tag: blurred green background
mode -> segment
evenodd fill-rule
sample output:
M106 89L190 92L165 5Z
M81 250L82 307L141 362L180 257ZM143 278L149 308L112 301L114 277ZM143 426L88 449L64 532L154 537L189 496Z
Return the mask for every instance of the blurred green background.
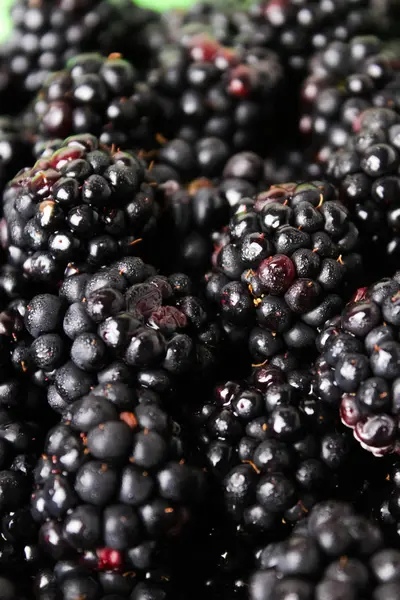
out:
M138 4L144 7L162 11L171 8L184 8L193 4L193 0L137 0L137 4ZM0 0L0 41L5 39L9 33L10 27L8 12L9 8L13 1L14 0Z

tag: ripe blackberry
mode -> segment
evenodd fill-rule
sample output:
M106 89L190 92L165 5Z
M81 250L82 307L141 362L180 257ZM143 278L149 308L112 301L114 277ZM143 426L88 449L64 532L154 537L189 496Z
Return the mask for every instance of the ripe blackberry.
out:
M157 129L160 125L160 107L156 96L146 83L140 83L137 69L119 54L113 52L107 58L98 53L88 53L75 56L68 61L66 68L52 74L41 87L31 110L26 117L26 124L41 140L62 139L75 134L91 133L99 136L99 142L122 149L155 147Z
M35 490L32 495L31 509L34 519L41 524L39 539L44 550L56 560L82 560L95 570L124 572L130 570L148 570L157 566L157 555L170 553L194 516L204 493L205 480L202 471L191 464L177 425L165 413L156 397L145 393L138 393L127 385L120 383L105 383L92 388L90 393L70 403L61 423L49 431L44 448L44 452L35 469Z
M189 378L202 377L214 367L219 354L223 352L223 342L219 326L213 320L201 299L194 294L191 280L183 274L173 274L167 278L158 274L138 257L126 257L92 274L78 273L65 278L57 295L42 292L27 301L24 317L24 330L12 346L10 351L13 368L47 390L50 407L62 413L71 402L89 391L94 384L117 380L144 387L167 396L175 386Z
M320 353L315 365L315 377L314 388L321 400L339 409L343 423L354 430L354 436L364 448L378 457L391 452L398 452L398 389L400 373L400 350L398 330L399 326L398 307L400 295L400 272L392 278L382 279L368 288L360 288L340 315L325 324L317 340L317 346Z
M360 600L364 598L388 599L397 598L400 592L398 573L400 562L400 554L398 550L384 546L382 533L377 525L355 511L351 504L331 501L321 503L314 507L309 515L284 542L268 544L257 553L258 566L249 583L249 599L254 600L280 600L284 598L331 600L338 598Z
M183 43L187 42L193 35L208 31L220 42L228 46L251 47L258 46L271 48L279 54L285 65L295 73L304 74L307 68L309 58L317 51L327 46L330 41L346 41L357 34L376 32L382 28L386 32L389 25L382 19L390 10L386 7L383 11L383 2L379 2L380 19L376 20L371 10L374 3L367 0L324 2L320 0L310 0L306 2L294 0L262 0L242 8L236 3L232 10L221 10L226 6L208 2L197 3L184 13L167 13L164 18L172 38Z
M370 274L375 279L392 273L397 267L400 250L398 196L399 179L398 174L399 152L400 144L399 140L400 112L387 108L371 108L361 113L356 125L356 131L347 146L333 154L328 163L327 173L334 183L338 185L342 201L346 204L355 223L360 232L360 238L365 263L370 266Z
M303 84L302 95L305 106L300 122L301 133L310 135L312 152L322 164L326 164L333 152L346 146L354 131L358 129L358 120L363 111L372 107L383 107L395 110L400 107L400 98L398 92L400 77L398 58L398 48L393 49L384 44L377 36L356 37L347 42L334 41L314 56L310 68L310 75Z
M7 248L10 262L22 266L27 279L47 284L49 288L56 289L66 267L79 260L80 269L93 270L111 262L114 256L135 254L154 227L157 210L157 191L151 175L136 154L117 151L100 144L98 138L88 133L68 138L64 141L52 146L32 168L21 171L8 185L3 201L6 226L3 230L3 245Z
M211 471L222 490L226 509L243 532L257 536L266 532L271 536L279 534L283 524L287 527L302 519L318 500L334 496L338 492L354 500L368 472L363 455L346 431L340 430L338 412L321 403L311 393L311 378L308 371L299 370L293 356L279 356L269 365L256 369L248 379L241 383L229 381L217 388L213 399L198 409L195 422L197 435Z
M274 140L274 117L271 111L272 106L279 106L278 98L282 95L283 73L278 57L269 50L258 47L246 50L228 48L217 42L214 38L203 33L192 37L187 45L181 44L169 45L160 51L156 67L148 75L149 84L159 97L166 115L162 132L167 139L176 138L160 150L158 159L162 163L189 174L194 171L196 176L214 176L226 161L232 150L250 150L263 149Z
M244 201L230 221L229 226L215 241L213 274L207 276L207 295L219 308L222 321L228 334L247 343L255 363L260 363L286 348L301 350L309 349L313 352L317 330L329 318L334 315L342 304L340 290L353 287L359 273L361 260L357 253L358 231L349 217L347 209L337 200L335 187L325 182L316 181L301 184L291 183L272 186L269 190L258 195L254 201Z
M284 63L288 65L293 73L304 74L307 68L309 59L315 52L325 48L331 42L345 42L355 35L379 31L380 22L373 20L372 3L368 0L363 0L326 2L322 0L310 0L306 2L299 2L295 0L262 0L254 5L251 10L255 27L261 27L266 39L267 44L278 52ZM249 31L249 44L253 32Z
M111 52L127 52L145 63L146 59L141 31L148 22L155 19L155 13L141 9L127 0L119 0L112 2L101 0L62 0L58 2L51 0L42 0L38 3L31 0L17 0L11 10L13 28L11 39L7 41L2 53L6 59L12 85L18 89L19 93L15 98L17 105L15 109L22 108L24 103L42 86L50 73L63 68L67 60L83 52L101 51L107 54ZM141 53L136 51L141 45Z
M165 249L161 258L164 271L175 269L202 275L211 268L211 259L214 243L218 243L218 232L240 206L272 184L304 180L307 173L307 167L300 152L296 151L279 154L276 160L271 157L264 159L255 152L243 151L232 155L225 164L220 178L211 180L205 177L197 178L185 184L186 174L180 170L160 164L153 166L152 174L161 185L165 193L165 209L159 223L158 238Z

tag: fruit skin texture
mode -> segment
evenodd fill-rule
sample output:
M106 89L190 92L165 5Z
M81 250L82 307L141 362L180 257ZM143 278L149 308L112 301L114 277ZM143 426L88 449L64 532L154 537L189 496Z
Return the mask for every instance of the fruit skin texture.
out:
M357 253L358 232L346 208L337 198L337 190L327 182L314 181L301 184L291 183L274 186L238 206L226 229L214 238L213 273L206 276L208 297L219 309L222 321L229 335L247 343L254 363L258 364L288 348L300 351L309 350L313 353L318 328L341 308L343 295L353 289L361 270L361 256Z
M156 555L170 542L170 549L183 533L184 526L190 522L203 496L205 483L203 474L187 460L177 426L164 411L156 397L140 393L121 383L107 383L96 387L87 395L71 403L61 422L48 432L43 455L36 465L35 484L31 506L33 516L41 525L39 538L45 551L57 561L71 556L92 563L95 569L123 571L126 567L145 569L156 567Z
M356 36L348 41L333 41L315 54L310 64L309 75L302 84L301 93L304 105L299 124L301 133L309 138L313 159L317 158L324 169L334 153L347 145L354 133L358 128L358 121L362 112L370 108L383 108L398 109L398 91L399 74L396 48L392 50L389 43L385 45L384 38L372 35Z
M38 294L25 303L22 329L14 341L10 341L11 364L16 371L23 372L24 377L47 391L48 402L55 411L62 414L70 403L88 392L97 383L117 381L152 390L166 398L172 395L175 389L209 376L226 355L224 340L220 326L203 300L194 293L194 287L190 277L180 273L172 274L168 277L156 274L156 270L138 257L127 256L93 273L79 273L65 277L57 294Z
M148 84L156 93L162 105L165 116L162 133L170 142L160 150L159 162L175 168L187 178L193 175L193 169L197 168L196 176L215 176L234 150L264 150L274 143L275 125L270 108L272 104L279 106L279 99L283 98L283 71L278 55L264 47L256 46L246 48L238 46L224 46L212 35L203 31L162 47L155 59L155 67L148 74Z
M152 177L136 154L115 151L99 144L98 138L89 134L81 134L56 143L46 151L31 169L21 171L8 185L3 198L4 218L3 245L7 248L11 262L23 269L26 277L31 281L37 281L51 290L56 290L67 266L69 271L92 271L120 255L129 255L138 252L137 245L146 245L146 237L154 229L157 210L157 190L152 183Z
M15 111L21 110L45 82L50 73L64 68L66 62L71 58L83 52L100 51L106 54L117 52L136 55L136 64L143 67L148 58L149 50L144 30L156 17L155 13L141 9L128 0L120 0L112 3L102 0L76 0L56 3L51 0L45 0L34 6L27 0L19 0L12 5L11 14L13 28L11 38L6 43L2 53L4 76L8 83L5 93L10 86L14 93L9 105Z
M338 187L341 199L348 209L352 218L360 233L360 250L369 266L368 273L371 282L383 276L390 276L398 267L398 259L400 251L398 198L400 181L398 172L400 145L399 137L400 119L399 108L389 103L390 108L385 106L370 108L364 111L358 116L354 125L354 132L345 146L333 153L327 164L327 176Z
M323 402L328 403L340 411L342 422L353 430L355 438L360 442L361 446L376 456L398 451L398 389L400 372L399 367L400 346L398 340L399 321L398 310L400 294L400 275L398 271L393 278L382 279L368 288L362 288L357 291L352 301L347 304L341 315L326 323L317 340L317 346L320 353L315 365L314 388Z
M303 519L314 504L320 500L334 496L337 489L355 499L371 465L348 433L338 428L339 418L332 408L320 403L311 391L311 377L308 371L299 368L294 356L289 353L272 360L271 364L256 369L247 381L228 381L216 388L214 395L206 404L199 404L193 426L202 452L206 457L217 488L222 491L225 510L242 531L252 538L279 535L290 526Z
M233 11L224 11L213 3L196 3L186 11L179 13L166 13L164 18L174 39L183 42L190 34L203 32L205 28L211 30L216 39L228 46L235 45L250 47L256 45L267 46L279 54L285 65L290 68L292 77L297 73L299 78L306 73L309 59L319 50L325 48L332 41L346 41L355 35L379 31L383 23L382 19L373 21L368 0L360 0L350 3L336 3L335 6L318 1L305 5L292 0L285 2L276 2L272 0L262 0L245 9L237 8Z
M44 144L49 141L87 132L98 135L101 143L121 149L153 150L156 146L156 135L161 123L161 108L156 96L145 82L140 81L138 72L134 65L117 53L113 53L106 57L97 52L75 55L69 60L63 70L53 73L41 87L31 107L24 116L25 127L36 137L36 145Z
M165 250L162 257L162 270L169 273L172 269L192 273L197 277L210 270L214 243L218 240L218 233L236 212L250 203L249 199L264 191L271 185L304 179L306 168L303 155L299 151L287 152L265 159L254 151L243 151L232 154L226 162L220 175L216 178L198 176L186 183L188 176L185 165L190 164L194 165L193 146L180 140L174 140L164 146L163 153L173 146L181 158L172 166L156 160L151 173L163 189L165 197L165 208L159 221L159 239ZM192 169L198 174L201 170L197 167ZM217 149L218 143L213 147Z
M251 577L249 584L249 597L253 600L276 600L283 597L314 598L363 598L371 589L375 598L396 598L400 591L397 574L400 557L399 550L385 547L382 532L374 523L355 511L351 504L331 500L316 505L305 520L284 541L270 544L261 549L256 556L258 568Z

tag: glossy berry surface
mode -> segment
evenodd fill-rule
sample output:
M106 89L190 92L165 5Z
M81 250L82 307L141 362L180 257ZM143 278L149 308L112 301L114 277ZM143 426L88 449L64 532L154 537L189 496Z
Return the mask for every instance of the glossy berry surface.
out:
M264 546L257 554L258 568L251 578L249 597L253 600L275 599L288 597L307 598L325 598L330 600L336 597L361 599L365 594L369 595L368 587L372 588L373 595L369 597L384 598L395 597L399 590L396 574L400 556L397 549L386 547L380 530L374 523L355 511L351 504L331 501L316 505L305 520L282 542L274 543Z
M14 354L12 348L21 333L22 316L15 308L6 308L4 297L1 301L3 309L0 313L0 496L0 576L2 589L6 598L25 598L26 592L29 598L30 578L38 565L37 528L31 516L28 504L32 486L34 465L40 454L46 430L54 424L55 419L47 404L45 392L36 387L24 374L30 360L25 353Z
M367 472L363 455L349 435L338 428L339 417L331 407L322 406L311 391L311 378L308 372L299 368L292 356L280 356L268 365L255 369L250 378L242 382L228 381L218 387L209 401L198 408L195 423L200 446L207 458L210 470L223 493L225 509L233 520L240 525L240 530L250 535L273 536L304 518L314 504L324 498L334 497L337 488L354 499Z
M25 117L26 125L42 141L65 138L74 134L82 134L88 132L99 136L100 142L121 149L135 149L142 150L149 147L153 149L156 145L157 128L160 126L161 110L156 96L144 82L140 81L137 69L119 54L114 51L107 58L98 53L87 53L71 57L64 70L53 73L41 87L31 109Z
M341 315L326 323L317 340L317 344L320 354L315 366L315 388L322 401L337 407L340 411L342 422L354 430L354 435L363 448L378 456L398 451L398 412L397 403L399 368L398 318L399 280L398 273L391 279L384 279L368 288L359 289L353 300L347 304Z
M168 277L156 274L155 270L138 257L128 256L93 273L77 273L64 278L58 294L38 294L25 303L22 327L15 338L11 337L7 349L13 368L38 385L47 389L48 402L54 410L62 414L71 402L89 392L93 385L116 380L152 390L168 397L172 394L177 383L192 377L200 378L214 371L224 352L224 338L220 327L202 299L195 294L191 280L185 275L177 273Z
M400 274L399 267L400 145L399 0L256 0L249 2L196 2L190 9L153 12L130 0L14 0L11 37L0 44L0 498L0 600L399 600L400 596L400 422Z
M159 98L166 116L165 127L162 132L169 141L161 150L157 161L175 168L187 178L194 169L197 176L215 176L228 158L232 150L248 150L265 149L272 140L274 123L271 119L270 103L282 98L283 72L277 55L264 47L245 48L225 46L216 39L203 31L161 48L153 69L148 76L149 84Z
M250 352L256 365L287 348L313 350L317 331L329 317L334 315L342 304L341 290L352 287L360 273L361 259L357 252L358 232L345 207L338 199L335 188L325 182L314 181L302 184L291 183L271 186L266 192L260 192L253 201L245 201L237 206L227 228L214 238L213 272L206 276L208 298L219 306L222 322L242 339L247 339Z
M308 59L331 42L336 40L342 42L358 34L372 31L376 32L385 27L383 16L388 12L388 7L383 8L380 20L372 21L369 1L359 0L349 3L342 2L333 4L317 0L302 2L291 0L280 1L274 0L262 0L247 7L236 5L234 11L223 11L220 6L207 2L197 3L187 11L172 16L167 14L165 19L170 25L170 35L179 40L186 40L192 33L211 29L214 35L220 42L228 44L234 41L235 45L249 47L257 45L266 46L276 51L293 73L304 74L308 65Z
M362 112L370 108L383 108L398 109L398 83L399 77L397 55L397 49L385 44L384 40L372 35L357 36L348 41L334 41L316 53L310 64L310 74L303 84L302 95L304 103L303 114L300 120L300 132L310 140L315 159L326 165L334 152L346 146L353 134L359 127L359 119Z
M35 472L36 487L32 495L31 508L34 519L42 524L39 536L43 548L56 560L63 560L72 556L94 563L95 570L125 571L127 567L143 569L153 568L158 545L179 537L184 526L188 524L203 493L204 482L201 472L186 462L177 427L163 410L157 400L147 400L145 395L137 395L133 389L122 383L106 383L93 388L89 394L78 399L69 405L61 423L49 431L43 455L37 464ZM139 561L147 559L148 563L142 566Z
M116 151L100 144L98 139L89 133L70 137L44 152L33 167L22 171L9 183L3 199L5 223L3 230L3 245L7 248L10 258L15 255L18 264L24 271L27 278L45 283L54 290L62 279L66 267L78 263L83 270L93 270L121 255L134 254L142 241L155 225L154 218L157 211L157 193L149 172L136 154Z
M144 65L146 61L146 38L141 36L146 25L156 18L152 12L138 8L128 1L120 0L114 3L92 0L79 0L55 2L51 0L44 0L39 3L33 3L27 0L19 0L12 5L11 14L13 28L11 37L6 43L1 55L3 61L4 75L16 93L13 110L27 102L43 85L50 73L63 69L67 60L83 52L98 51L109 52L132 52L142 48L141 59ZM135 30L136 43L132 42L132 30Z
M328 176L339 186L341 198L348 208L360 233L363 254L370 265L371 275L376 279L385 275L391 275L397 266L400 244L398 234L398 176L399 148L398 144L399 114L393 102L389 102L389 106L370 108L361 113L357 119L354 132L346 145L333 154L327 165Z

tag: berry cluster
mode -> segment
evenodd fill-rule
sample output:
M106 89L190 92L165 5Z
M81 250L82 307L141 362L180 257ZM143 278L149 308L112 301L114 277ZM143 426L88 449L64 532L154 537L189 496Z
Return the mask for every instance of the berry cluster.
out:
M400 600L400 405L400 35L397 0L279 0L199 2L187 10L152 12L128 0L15 0L11 10L11 37L0 44L0 578L0 600L370 600Z
M35 487L31 502L32 515L41 524L39 538L45 550L58 561L80 554L85 562L97 569L122 571L132 569L146 570L157 566L157 556L166 540L179 537L184 526L191 521L195 505L201 501L204 484L202 472L186 464L178 429L154 398L138 394L126 385L119 383L106 383L93 388L91 392L70 404L61 423L49 431L42 456L36 466L34 475Z
M277 600L283 598L332 598L360 599L364 597L388 599L396 597L400 592L398 577L398 570L400 563L400 551L384 546L380 530L365 517L356 513L351 505L338 502L326 502L318 505L312 510L306 521L302 522L285 541L267 545L257 555L258 569L251 578L249 597L253 600Z
M127 257L92 274L80 273L68 276L62 284L58 295L46 293L37 294L24 305L24 321L22 326L11 328L13 340L10 356L13 369L42 387L48 388L48 402L53 409L62 413L72 401L89 392L93 384L113 381L128 382L169 395L174 388L176 379L191 377L210 371L223 347L223 341L219 326L207 312L201 299L194 295L190 278L178 273L167 277L159 275L138 257Z
M346 146L333 154L327 165L327 174L339 186L341 197L349 209L360 234L365 259L371 268L371 272L376 279L382 276L381 262L389 262L392 272L397 268L400 254L399 219L399 178L398 174L400 141L399 135L400 113L390 108L370 108L360 114L356 124L356 131Z
M349 216L347 208L337 200L336 188L325 182L311 182L302 184L291 183L273 186L250 203L243 201L229 222L229 227L221 232L213 258L215 272L207 277L207 297L219 306L222 320L234 338L248 338L249 349L255 363L259 363L288 347L301 350L313 347L318 328L339 310L342 303L340 291L354 285L361 265L357 251L358 231Z
M302 519L319 499L333 495L339 485L345 488L350 497L356 498L356 492L367 476L368 462L345 431L340 431L338 415L335 410L319 401L311 392L311 378L308 372L298 368L293 357L285 355L274 359L270 365L256 369L248 380L242 383L231 381L217 387L213 399L197 409L196 425L200 432L199 438L210 468L216 479L221 481L225 504L230 514L241 526L242 531L252 534L267 533L274 537L282 526L293 524Z
M343 423L354 430L354 434L363 447L377 455L398 451L398 424L397 389L400 373L400 345L398 340L400 289L400 272L391 279L384 279L368 288L362 288L357 291L353 300L347 304L341 315L326 323L316 342L321 355L315 363L315 389L321 400L335 406L340 406L340 412Z
M28 99L41 88L50 73L63 68L66 61L82 52L96 51L100 48L105 52L136 52L143 43L143 29L153 17L151 12L137 8L128 0L118 0L114 3L103 0L41 0L37 2L30 0L17 0L12 7L11 14L13 28L11 37L0 54L3 60L3 68L12 88L18 93L17 104ZM136 47L131 41L136 37ZM145 61L145 53L142 53L142 60ZM14 112L16 107L10 104Z
M75 269L92 270L120 255L126 256L136 252L136 245L153 226L157 210L155 182L139 157L133 153L119 151L101 144L96 136L89 134L81 134L53 144L45 150L32 168L21 170L9 183L3 198L3 206L5 221L3 229L3 244L7 249L11 261L21 267L28 278L46 283L49 287L56 288L67 267L73 271L75 262L81 266Z
M347 144L351 135L359 126L358 120L361 113L370 107L385 108L399 108L398 90L399 84L398 57L394 50L383 48L382 40L374 36L354 37L347 43L337 41L330 44L314 57L310 77L305 81L302 93L306 110L300 122L300 128L303 134L309 134L314 143L313 151L319 154L319 160L326 162L335 150L342 148Z
M91 133L99 136L100 143L122 149L153 147L156 142L157 129L161 122L161 108L154 92L143 82L139 81L138 72L129 61L125 60L117 53L112 53L106 58L97 53L88 53L73 57L69 60L65 69L52 74L41 88L35 100L32 110L25 117L26 126L39 135L39 140L63 139L74 134Z
M168 122L163 132L167 138L175 137L162 151L158 160L186 173L195 170L205 176L215 176L227 160L231 149L264 149L273 139L274 124L271 106L280 102L283 90L283 71L277 55L262 46L244 50L227 48L205 34L192 36L188 44L174 44L163 49L158 57L158 64L149 75L150 85L160 97Z

